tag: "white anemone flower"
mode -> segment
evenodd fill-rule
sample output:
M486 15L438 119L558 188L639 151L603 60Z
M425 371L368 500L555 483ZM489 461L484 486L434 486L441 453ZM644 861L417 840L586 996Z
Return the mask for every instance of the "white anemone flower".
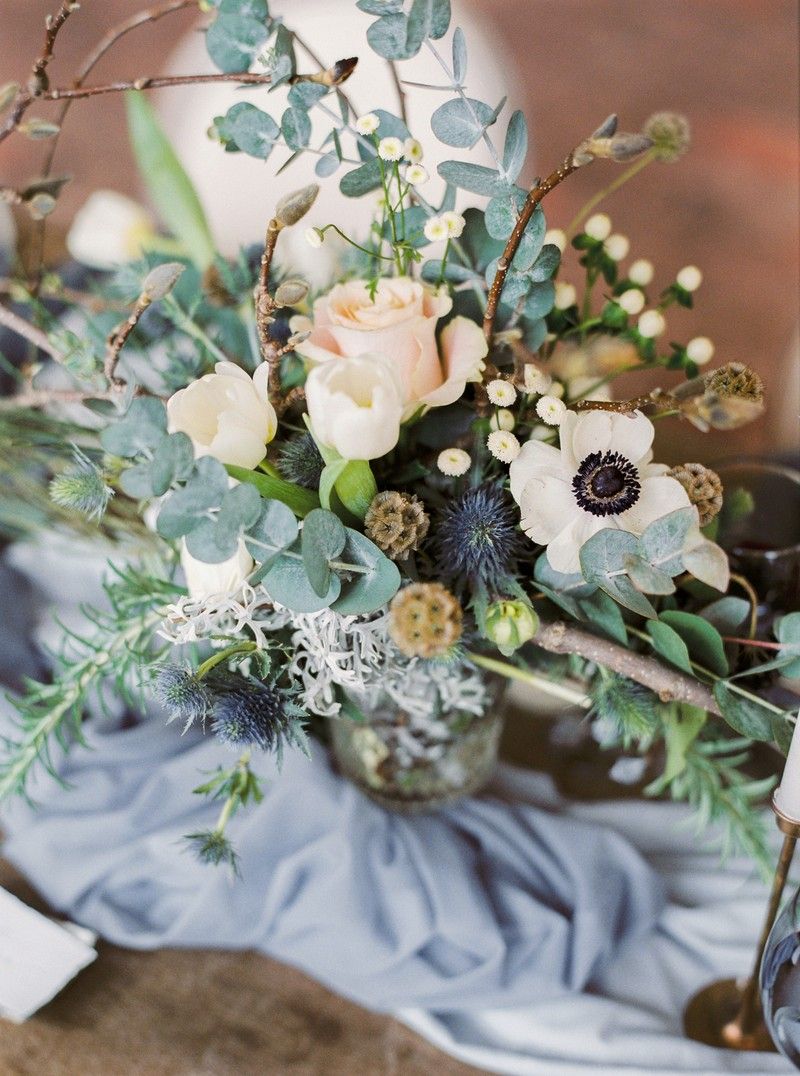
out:
M691 504L682 484L667 475L667 466L652 463L653 423L640 411L630 415L591 410L580 414L568 410L560 424L560 449L536 440L528 441L510 467L510 484L513 497L521 508L521 527L535 543L547 546L547 559L554 570L567 574L580 572L579 552L584 543L601 529L614 528L640 536L652 521Z

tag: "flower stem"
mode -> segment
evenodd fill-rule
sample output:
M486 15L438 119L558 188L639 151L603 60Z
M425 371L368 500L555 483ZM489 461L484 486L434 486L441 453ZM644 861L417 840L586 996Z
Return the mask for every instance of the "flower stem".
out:
M225 649L214 654L204 661L197 669L195 673L195 679L201 679L215 667L232 656L239 653L249 653L257 649L257 643L250 641L245 641L233 645Z
M486 670L540 689L550 695L577 706L587 709L591 706L591 700L585 693L532 672L520 668L508 662L502 661L473 652L467 652L466 657L474 664Z
M651 149L641 156L627 169L604 188L594 194L581 208L565 230L567 240L571 239L576 233L580 224L591 212L597 206L608 196L617 190L641 171L656 158L654 150Z

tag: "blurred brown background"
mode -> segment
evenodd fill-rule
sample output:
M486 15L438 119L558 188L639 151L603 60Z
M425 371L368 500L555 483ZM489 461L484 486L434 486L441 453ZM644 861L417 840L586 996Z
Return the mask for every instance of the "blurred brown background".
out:
M795 0L568 0L464 0L494 21L526 78L524 85L508 87L512 104L524 107L532 129L535 164L545 170L608 112L619 111L623 128L636 129L652 111L667 108L683 111L693 122L693 145L689 155L674 165L654 165L603 205L632 242L632 256L648 256L657 265L657 283L666 283L683 264L698 263L706 276L694 312L670 314L672 336L710 335L717 347L715 361L739 360L756 365L768 385L768 417L734 436L711 434L706 440L683 428L664 429L666 455L676 458L691 450L707 459L732 453L796 449L799 378L797 356L798 286L798 10ZM63 222L93 187L104 186L137 194L138 184L127 147L121 99L110 95L75 106L59 149L58 168L76 177L55 218ZM194 24L192 12L180 12L131 35L96 71L97 79L158 73L175 42ZM43 19L54 0L3 0L0 27L0 82L23 76L40 43ZM142 7L138 0L86 0L61 37L51 71L55 81L68 82L74 65L105 29ZM548 199L550 225L565 223L603 180L598 167L580 172ZM16 137L2 146L2 179L14 183L36 173L41 147ZM192 107L192 89L181 89L187 106Z

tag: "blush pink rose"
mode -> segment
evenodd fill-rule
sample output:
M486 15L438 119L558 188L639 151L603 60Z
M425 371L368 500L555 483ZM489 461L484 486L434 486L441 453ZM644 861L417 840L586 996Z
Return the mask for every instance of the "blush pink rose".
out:
M468 382L480 380L488 345L479 326L465 317L456 317L444 329L437 345L436 332L438 321L452 310L452 301L444 288L438 290L407 277L380 279L373 299L370 295L366 280L353 280L336 286L314 304L313 319L293 319L293 331L310 331L311 335L295 350L313 365L341 358L351 358L369 353L382 356L394 367L402 383L405 418L422 408L443 406L460 399Z

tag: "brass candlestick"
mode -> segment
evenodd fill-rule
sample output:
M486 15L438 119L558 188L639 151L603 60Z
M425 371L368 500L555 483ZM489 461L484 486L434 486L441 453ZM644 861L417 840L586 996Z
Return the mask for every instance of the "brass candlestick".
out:
M690 999L684 1011L684 1029L687 1037L710 1046L746 1051L777 1051L763 1020L759 996L759 980L760 968L770 932L777 916L797 840L800 836L800 822L785 815L778 807L773 799L772 806L778 827L785 836L775 873L763 927L756 951L752 972L746 980L726 979L716 981L703 988Z

